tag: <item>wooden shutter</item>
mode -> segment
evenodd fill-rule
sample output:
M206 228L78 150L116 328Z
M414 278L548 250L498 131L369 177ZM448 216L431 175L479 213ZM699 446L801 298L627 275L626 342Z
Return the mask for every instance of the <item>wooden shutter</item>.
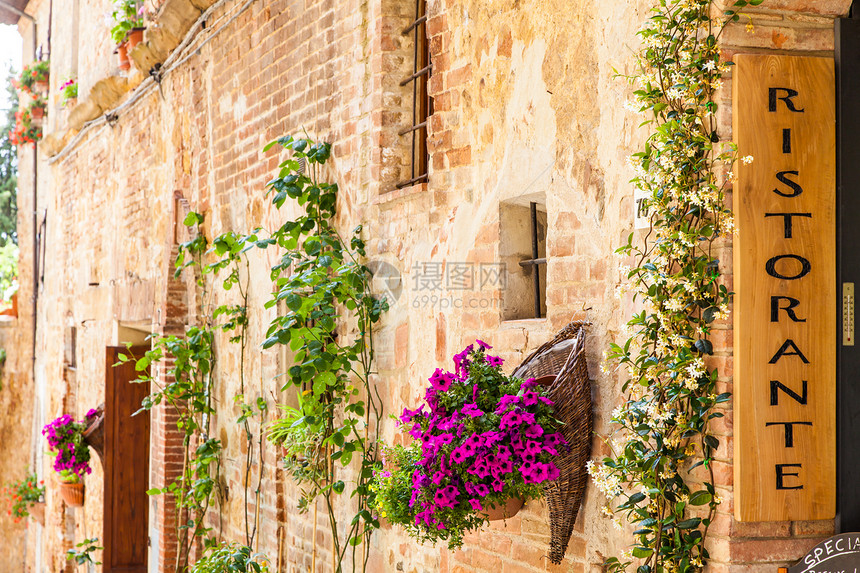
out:
M126 347L107 347L106 358L104 504L104 557L103 572L146 573L148 546L148 504L149 472L150 418L148 411L132 416L140 407L142 399L149 394L149 384L130 383L139 376L132 361L115 367L120 353L128 354ZM142 356L146 348L132 349L135 356Z

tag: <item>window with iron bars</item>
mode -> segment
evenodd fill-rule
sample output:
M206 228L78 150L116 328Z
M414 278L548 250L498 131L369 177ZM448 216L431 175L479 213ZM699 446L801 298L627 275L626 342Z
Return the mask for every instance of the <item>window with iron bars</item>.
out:
M411 152L409 178L396 184L396 188L400 189L418 183L427 181L429 166L429 156L427 144L428 120L433 111L433 102L428 92L428 83L432 67L428 40L426 30L426 0L415 0L415 20L402 31L403 36L411 36L413 40L413 64L412 73L400 81L401 88L411 84L412 90L412 124L400 130L399 135L410 140Z

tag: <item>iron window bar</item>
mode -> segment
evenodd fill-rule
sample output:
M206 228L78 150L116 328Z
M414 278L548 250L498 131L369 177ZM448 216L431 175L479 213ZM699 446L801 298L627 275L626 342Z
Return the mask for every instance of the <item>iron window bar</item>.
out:
M413 35L413 73L400 81L399 86L404 87L412 82L412 124L398 131L399 136L411 135L410 179L396 183L396 188L400 189L427 180L429 171L429 155L427 145L427 133L428 119L432 111L432 99L429 95L428 85L429 77L433 67L430 58L429 44L426 32L426 0L415 0L415 20L402 30L402 36Z
M525 269L531 269L534 274L533 289L534 299L534 310L535 318L542 318L541 307L541 291L539 269L539 265L544 265L548 262L546 257L539 257L539 250L537 214L537 203L530 202L531 229L532 249L532 258L520 262L519 265Z

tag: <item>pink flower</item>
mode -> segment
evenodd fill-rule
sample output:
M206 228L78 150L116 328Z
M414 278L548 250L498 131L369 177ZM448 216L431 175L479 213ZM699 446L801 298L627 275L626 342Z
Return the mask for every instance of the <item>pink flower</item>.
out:
M479 409L475 403L470 403L465 405L461 410L462 414L472 417L480 417L485 413Z

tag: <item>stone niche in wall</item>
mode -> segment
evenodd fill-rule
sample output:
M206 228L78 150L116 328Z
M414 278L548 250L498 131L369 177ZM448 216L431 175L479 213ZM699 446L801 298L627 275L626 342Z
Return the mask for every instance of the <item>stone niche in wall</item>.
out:
M500 261L505 267L505 284L502 295L502 320L536 319L535 302L534 273L538 272L540 297L540 317L546 317L546 264L522 266L520 262L534 259L533 244L533 225L531 211L531 203L536 203L537 237L538 258L546 258L547 214L545 196L542 192L520 197L500 204L500 234L499 253Z

